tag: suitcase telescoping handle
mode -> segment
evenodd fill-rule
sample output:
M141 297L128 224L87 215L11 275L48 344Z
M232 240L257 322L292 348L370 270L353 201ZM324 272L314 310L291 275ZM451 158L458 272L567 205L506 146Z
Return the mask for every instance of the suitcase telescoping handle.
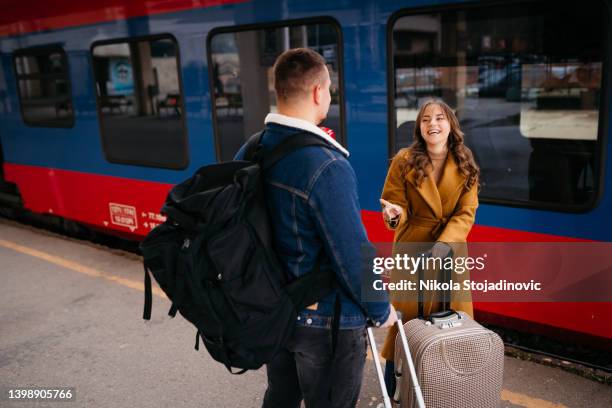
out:
M392 408L391 402L387 390L385 383L384 376L380 363L380 359L378 355L378 352L376 344L373 333L373 328L368 325L367 330L368 340L370 345L373 358L378 379L381 389L383 398L384 408Z
M397 312L397 321L398 331L401 338L403 348L408 365L411 377L411 381L417 401L417 408L425 408L424 402L420 386L418 382L416 371L411 356L405 332L403 325L401 312ZM367 327L367 332L377 374L383 397L384 407L387 408L392 408L391 401L385 384L384 375L381 367L372 327Z
M417 276L418 281L417 282L417 313L418 318L427 320L434 324L435 324L437 319L445 318L453 316L457 319L461 319L461 316L451 308L451 293L449 288L443 290L442 299L442 307L441 311L432 313L429 316L425 317L424 312L424 294L420 286L422 281L424 281L423 268L419 268ZM445 268L447 262L443 262L442 275L443 283L449 284L452 279L452 269ZM452 249L450 249L447 255L442 259L452 258L454 254ZM431 257L432 255L431 250L422 254L426 258Z
M409 348L408 342L406 336L402 321L402 317L401 312L397 312L398 316L397 325L398 323L398 330L401 340L406 361L408 365L411 378L411 384L414 390L417 402L417 408L425 408L424 400L420 386L418 380L416 372Z

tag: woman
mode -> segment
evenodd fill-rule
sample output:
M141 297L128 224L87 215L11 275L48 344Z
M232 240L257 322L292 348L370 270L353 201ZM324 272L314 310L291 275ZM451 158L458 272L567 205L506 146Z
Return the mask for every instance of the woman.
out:
M394 243L435 243L431 250L433 257L446 257L452 244L455 256L467 256L464 245L456 245L464 243L473 224L478 203L478 182L479 170L468 147L464 145L464 136L456 116L447 104L439 100L429 100L421 108L417 116L412 145L399 151L393 159L385 183L381 200L384 221L389 228L395 230ZM395 378L393 374L394 346L397 330L394 325L389 331L381 353L387 362L385 377L391 396L394 388ZM417 317L417 301L392 301L397 310L402 312L404 321ZM460 300L451 300L451 308L473 315L473 310L469 295L463 292ZM440 309L440 302L424 301L424 314L428 315ZM391 281L399 280L398 271L391 271ZM394 245L394 253L399 250L400 245ZM467 277L464 273L461 280Z

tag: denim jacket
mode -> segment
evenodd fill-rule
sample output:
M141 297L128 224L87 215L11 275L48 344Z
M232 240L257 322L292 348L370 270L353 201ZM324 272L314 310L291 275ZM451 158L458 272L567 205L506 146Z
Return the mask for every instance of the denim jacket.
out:
M323 251L320 268L333 268L340 286L352 292L352 298L362 303L360 307L351 300L343 290L338 289L314 305L302 310L298 316L298 325L320 328L331 328L336 296L340 296L341 306L340 329L361 328L367 323L361 306L377 326L388 318L389 304L385 293L381 302L362 302L363 247L371 247L361 220L355 173L347 159L348 153L342 146L316 126L306 121L278 114L269 114L266 118L262 145L266 151L293 134L306 130L324 139L330 144L330 148L315 146L302 148L287 155L265 173L265 192L269 211L271 215L277 255L281 263L292 276L297 277L312 271L319 253ZM244 145L234 158L238 160L244 156Z

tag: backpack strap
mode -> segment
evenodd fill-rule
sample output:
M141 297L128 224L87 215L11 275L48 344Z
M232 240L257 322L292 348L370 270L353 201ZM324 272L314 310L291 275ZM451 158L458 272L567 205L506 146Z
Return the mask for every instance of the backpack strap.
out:
M244 158L244 160L250 161L254 161L254 158L261 148L261 142L263 137L264 131L262 130L250 136L246 143Z
M321 259L321 255L319 254L311 271L291 281L285 288L297 311L300 311L308 306L317 302L330 293L336 286L335 275L332 269L324 270L320 269Z
M321 138L309 132L298 132L286 138L267 152L260 152L262 156L256 157L261 164L262 169L266 170L270 168L288 154L303 147L314 146L319 146L334 149L331 144L330 144Z
M151 279L148 268L147 269L146 263L142 263L144 264L144 295L145 299L144 302L143 319L150 320L151 316L152 302L152 286Z
M199 343L200 337L205 342L214 343L212 344L218 345L218 343L212 342L206 338L203 332L198 329L196 333L195 346L195 350L199 352ZM236 372L232 370L233 367L227 363L223 363L229 373L235 375L239 375L243 374L249 370L247 369L242 369ZM225 345L222 344L223 349L217 351L223 354L225 361L231 361L227 354L225 350Z

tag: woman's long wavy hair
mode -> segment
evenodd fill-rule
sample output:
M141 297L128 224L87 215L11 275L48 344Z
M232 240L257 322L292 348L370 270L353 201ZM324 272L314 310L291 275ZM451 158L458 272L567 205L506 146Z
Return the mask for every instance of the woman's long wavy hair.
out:
M449 151L453 154L458 166L459 171L467 177L463 188L467 191L478 181L480 170L474 159L472 152L464 143L464 133L461 131L458 119L450 107L443 101L436 99L432 99L425 102L420 109L417 116L415 124L413 142L408 149L403 150L405 166L403 170L403 174L406 178L410 170L415 169L417 186L421 185L425 177L429 176L430 173L433 168L433 164L427 152L427 145L421 133L420 125L425 111L430 105L438 105L443 111L450 125L450 131L448 139L448 145Z

